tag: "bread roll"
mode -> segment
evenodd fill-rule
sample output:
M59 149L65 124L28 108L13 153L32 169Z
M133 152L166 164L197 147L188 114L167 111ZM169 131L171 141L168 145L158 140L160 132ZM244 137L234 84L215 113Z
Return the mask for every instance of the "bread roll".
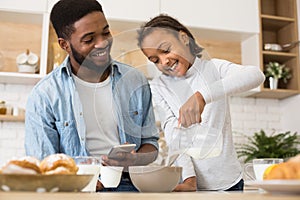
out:
M264 180L283 179L300 179L300 155L296 155L298 156L293 157L286 162L280 163L275 165L271 170L264 178Z
M40 174L41 172L39 167L40 161L34 157L28 156L10 160L1 168L2 174Z
M41 161L40 165L40 169L43 175L44 174L76 174L78 170L78 167L77 167L75 162L74 159L69 156L65 154L59 153L61 154L53 154L48 156Z
M297 155L289 159L288 162L296 162L300 163L300 154Z

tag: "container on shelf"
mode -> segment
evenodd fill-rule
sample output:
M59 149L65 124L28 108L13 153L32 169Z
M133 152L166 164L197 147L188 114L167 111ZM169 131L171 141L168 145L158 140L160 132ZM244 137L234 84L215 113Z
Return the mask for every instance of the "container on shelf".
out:
M25 53L22 53L17 56L16 61L18 67L18 71L24 73L34 73L38 72L39 69L38 66L39 57L34 53L30 52L30 51L28 48Z
M6 107L6 102L4 101L0 101L0 115L6 115L7 108Z

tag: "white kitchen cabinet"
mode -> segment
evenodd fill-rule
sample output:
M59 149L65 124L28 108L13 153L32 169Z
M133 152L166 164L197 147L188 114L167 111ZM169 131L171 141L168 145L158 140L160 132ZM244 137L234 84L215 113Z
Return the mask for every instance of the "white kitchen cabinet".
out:
M196 0L161 0L161 5L160 12L165 13L172 16L176 18L185 25L191 27L204 29L208 29L212 34L215 31L219 31L215 35L221 39L222 39L222 30L225 34L233 33L232 36L235 37L241 37L235 40L243 40L248 37L252 34L259 33L258 1L254 0ZM243 33L245 36L244 38Z
M132 29L132 23L137 22L133 25L137 28L144 22L161 13L167 14L176 18L185 25L193 29L203 35L204 38L213 39L221 39L237 41L242 41L259 33L259 24L258 1L254 0L191 0L126 0L97 0L102 4L104 12L108 20L114 22L118 21L123 22L123 30L126 29L126 23L128 23L128 29Z
M118 20L122 21L141 22L146 21L160 13L160 0L105 0L98 0L99 2L102 6L104 13L107 18L107 19L115 21ZM48 12L50 12L53 6L58 0L48 0Z
M47 10L50 14L52 8L56 2L60 1L58 0L48 0L47 9Z
M1 9L18 11L22 12L26 12L35 13L33 12L41 13L46 11L47 7L47 0L1 0L0 5L1 3Z
M112 20L131 21L138 21L136 22L148 21L150 18L155 16L159 14L160 10L159 9L160 4L160 0L107 0L97 0L102 4L104 13L108 19Z

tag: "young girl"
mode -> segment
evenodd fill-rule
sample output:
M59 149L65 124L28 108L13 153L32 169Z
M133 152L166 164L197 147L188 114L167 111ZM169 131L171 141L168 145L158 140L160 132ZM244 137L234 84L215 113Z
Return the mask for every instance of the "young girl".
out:
M163 73L151 81L151 88L153 95L154 104L162 110L163 116L160 116L167 143L170 146L175 134L179 134L177 127L180 126L191 130L195 130L197 134L215 135L215 146L221 147L221 150L217 153L202 159L196 159L185 154L179 157L176 164L183 167L182 182L175 189L175 191L218 190L243 190L242 168L237 158L232 139L231 120L229 110L229 106L228 97L233 94L247 91L260 85L264 81L265 77L258 67L254 66L244 66L232 63L226 60L216 59L207 60L201 59L202 48L197 45L193 36L189 30L174 18L166 15L159 15L142 26L138 33L138 44L144 54ZM202 128L193 128L197 126Z

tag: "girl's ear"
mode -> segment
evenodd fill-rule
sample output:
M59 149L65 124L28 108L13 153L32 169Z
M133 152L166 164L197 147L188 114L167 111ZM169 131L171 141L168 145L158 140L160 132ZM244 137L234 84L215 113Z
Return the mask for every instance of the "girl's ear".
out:
M66 40L62 38L58 38L58 42L61 48L67 52L69 52L69 46L67 41Z
M189 38L187 34L183 31L181 31L183 30L179 31L179 38L181 41L181 43L182 41L184 45L188 46L189 44Z

